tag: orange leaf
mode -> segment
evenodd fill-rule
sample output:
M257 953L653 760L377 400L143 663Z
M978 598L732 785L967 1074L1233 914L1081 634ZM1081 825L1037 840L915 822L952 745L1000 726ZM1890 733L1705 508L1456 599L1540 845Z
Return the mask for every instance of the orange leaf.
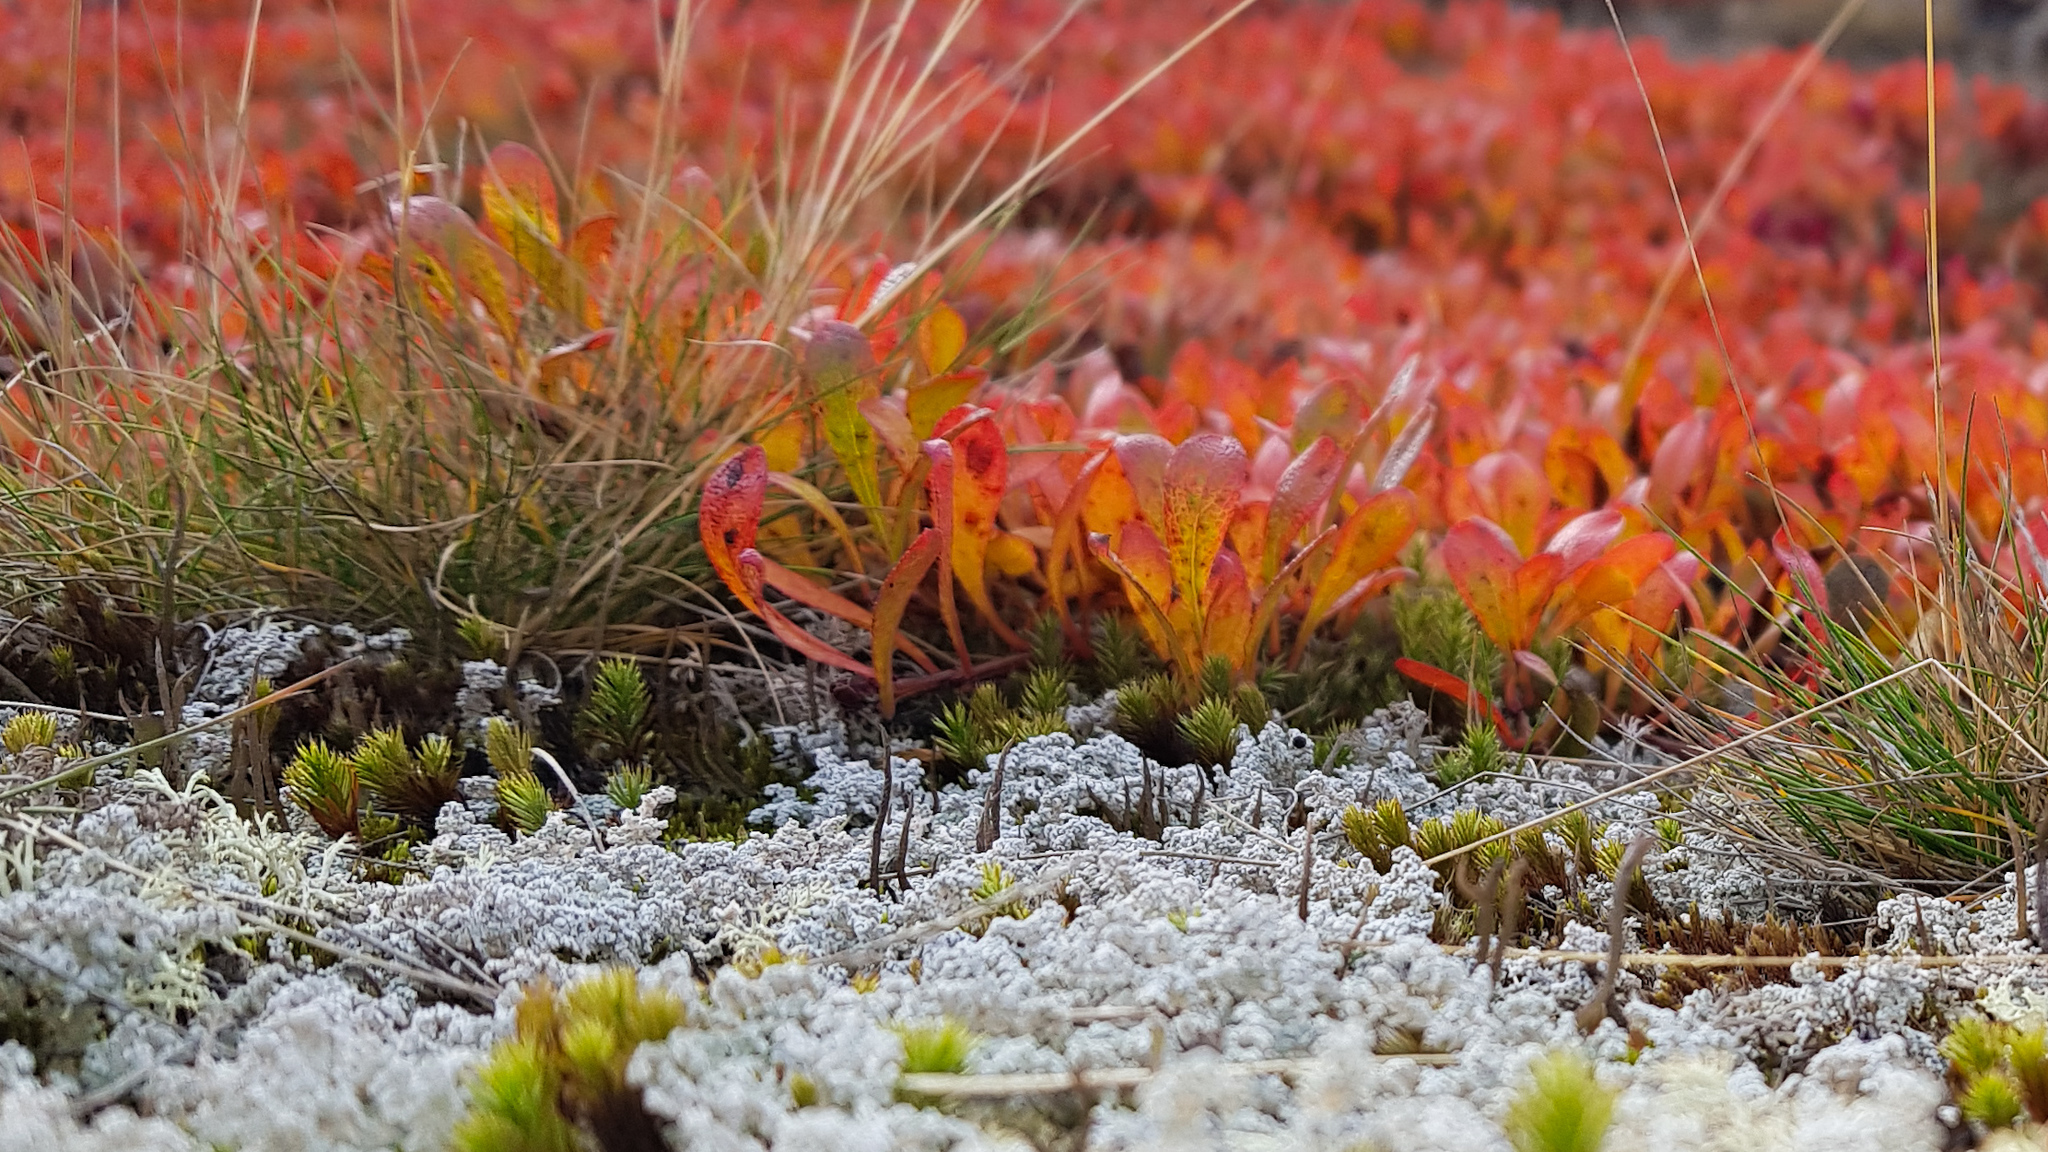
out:
M1309 637L1334 609L1339 600L1361 580L1390 565L1413 536L1418 524L1418 503L1412 491L1396 488L1377 494L1358 506L1340 527L1331 545L1330 558L1314 581L1310 603L1298 633L1292 659L1299 661Z
M1522 558L1507 533L1484 518L1467 518L1450 527L1439 547L1439 556L1452 583L1488 638L1504 652L1522 648L1525 628L1516 577Z
M966 401L987 377L982 369L967 369L961 371L938 376L909 388L907 398L907 415L914 430L921 437L930 437L943 415Z
M1055 518L1053 537L1045 562L1047 594L1057 615L1071 638L1078 638L1067 604L1064 579L1067 558L1079 544L1083 509L1105 467L1114 458L1106 451L1092 454L1083 465Z
M1546 447L1543 463L1544 473L1558 501L1567 508L1592 508L1603 504L1620 494L1634 477L1634 468L1618 441L1604 430L1584 425L1566 425L1556 430Z
M941 419L937 432L951 441L955 459L953 502L954 533L950 551L954 575L970 600L1003 640L1015 648L1025 647L1021 639L999 616L986 589L986 554L997 529L997 513L1007 486L1007 448L1000 430L992 420L976 418L982 411L962 406Z
M506 248L514 248L523 229L530 229L549 245L559 245L561 240L555 186L545 163L531 148L513 141L496 146L486 159L487 177L483 182L482 199L486 218Z
M458 285L480 302L500 332L509 335L516 327L504 281L487 241L468 216L452 203L430 196L415 196L392 206L393 220L400 224L403 239L419 245L452 273Z
M1163 514L1158 526L1172 561L1176 596L1187 601L1192 616L1199 621L1204 615L1202 600L1210 568L1216 558L1249 476L1249 463L1242 445L1235 438L1215 433L1200 433L1189 438L1174 450L1166 466L1162 491Z
M551 307L582 322L587 319L574 266L560 252L561 233L553 178L539 156L524 145L508 142L497 146L487 158L481 196L485 218L498 242L512 255L514 263L538 286Z
M1202 633L1202 655L1205 660L1213 655L1225 658L1233 669L1243 669L1249 662L1253 631L1253 607L1249 584L1243 564L1232 551L1219 551L1211 570L1203 598L1208 606Z
M1146 433L1118 436L1112 443L1124 477L1133 493L1139 510L1155 526L1164 520L1164 489L1167 466L1174 453L1173 445L1162 436Z
M872 669L824 643L795 624L765 601L764 589L766 559L751 547L739 552L735 559L743 588L742 597L782 643L812 659L866 677L873 677Z
M593 217L582 222L572 233L568 247L569 255L586 278L595 278L609 259L613 251L618 220L616 216L607 214Z
M1562 561L1561 575L1574 572L1600 556L1627 526L1624 516L1617 510L1607 509L1581 515L1568 522L1554 533L1544 551L1559 556Z
M1673 556L1676 544L1661 532L1634 537L1615 546L1598 559L1566 579L1556 596L1557 607L1546 628L1549 635L1560 635L1595 609L1623 604L1634 598L1645 581Z
M928 374L937 376L951 369L965 349L967 333L964 322L957 311L942 303L934 305L919 324L915 336L919 356Z
M1326 436L1319 438L1284 469L1276 484L1273 498L1267 512L1265 543L1261 559L1262 575L1269 581L1282 563L1286 547L1295 540L1322 510L1349 462L1345 454L1333 440Z
M872 634L872 654L873 674L878 686L880 715L886 720L892 718L894 709L893 650L902 618L917 587L941 551L941 542L935 530L928 528L923 530L884 576L877 595Z
M989 544L988 561L1006 579L1017 579L1035 571L1037 564L1036 552L1031 543L1017 533L999 532Z
M1547 483L1537 468L1518 452L1506 451L1488 454L1473 464L1468 475L1477 514L1498 524L1514 542L1519 553L1526 556L1534 552L1542 515L1549 509L1551 495Z
M1118 546L1130 550L1148 570L1142 575L1125 562L1106 534L1094 533L1089 538L1090 550L1104 563L1119 575L1142 630L1155 650L1182 671L1193 674L1198 671L1192 664L1162 603L1147 584L1166 589L1170 584L1170 570L1163 545L1141 522L1134 522L1126 527Z

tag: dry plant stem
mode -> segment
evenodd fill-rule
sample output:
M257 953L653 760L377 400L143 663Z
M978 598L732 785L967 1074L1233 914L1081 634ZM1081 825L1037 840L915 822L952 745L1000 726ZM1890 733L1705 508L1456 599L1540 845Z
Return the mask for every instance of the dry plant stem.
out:
M903 804L904 812L892 871L896 879L899 894L908 888L907 858L911 840L912 826L916 816L915 787L907 787Z
M2033 894L2034 924L2033 940L2038 948L2048 941L2048 797L2044 797L2034 816L2035 839L2034 846ZM2015 888L2021 890L2027 888L2027 876L2023 873L2015 878Z
M246 925L279 935L307 947L319 949L345 961L384 970L417 982L460 993L485 1005L493 1004L500 989L475 984L396 960L388 959L313 936L265 916L250 914L243 905L271 908L295 918L318 923L322 918L319 914L257 896L223 892L185 880L181 885L197 898L208 901L233 913ZM36 821L0 817L1 824L25 836L44 839L70 850L96 858L109 867L149 883L163 878L128 864Z
M1308 921L1310 893L1314 861L1314 839L1317 828L1314 820L1311 816L1303 825L1303 841L1300 882L1298 895L1297 910L1299 919L1304 922Z
M1475 931L1476 963L1487 964L1491 971L1490 955L1504 945L1504 940L1495 936L1500 910L1498 903L1499 887L1505 865L1505 860L1496 860L1479 886L1475 903ZM1458 875L1462 884L1469 874L1469 858L1461 858L1458 863ZM1497 985L1497 973L1492 982Z
M356 658L352 657L301 680L285 688L189 727L109 753L75 762L50 776L0 791L0 803L48 787L107 765L124 761L142 753L180 742L201 731L229 723L301 693L354 663Z
M1073 132L1046 153L983 208L912 264L907 274L883 292L879 292L854 323L864 328L878 319L902 292L915 285L950 253L1015 204L1079 142L1193 50L1203 44L1255 4L1258 0L1239 0L1158 63L1142 73Z
M976 850L979 854L988 852L1000 835L1000 825L1004 779L1007 762L1014 744L1007 744L1002 751L991 779L977 831Z
M1835 698L1738 737L1719 747L1707 750L1601 793L1573 803L1546 816L1529 821L1430 858L1423 863L1433 867L1490 844L1505 840L1529 830L1546 826L1556 820L1642 788L1679 773L1718 759L1739 748L1809 719L1853 699L1927 668L1942 666L1938 658L1926 657Z
M547 765L568 794L571 802L592 834L595 847L600 851L605 851L606 845L602 830L583 803L582 798L569 776L555 757L542 749L534 748L531 756Z
M899 1086L908 1093L959 1100L980 1099L985 1100L1131 1089L1147 1083L1159 1073L1149 1066L1084 1070L1072 1072L983 1074L909 1073L900 1077ZM1252 1061L1224 1061L1216 1066L1231 1073L1249 1076L1292 1076L1318 1069L1323 1062L1313 1059L1272 1059ZM1415 1053L1396 1055L1372 1055L1372 1059L1382 1062L1404 1061L1427 1066L1444 1066L1457 1063L1460 1053Z
M851 971L872 967L890 956L895 949L915 944L963 925L983 920L997 913L1002 907L1035 899L1053 892L1066 878L1065 871L1053 871L1033 881L1015 884L988 898L974 902L956 913L907 927L886 937L815 958L810 962L818 966L836 966Z
M884 751L883 758L881 794L877 804L877 812L871 836L869 886L879 894L883 891L881 856L883 835L891 810L893 798L893 758Z
M2014 882L2013 887L2016 921L2014 939L2038 940L2029 915L2027 870L2030 854L2028 845L2017 823L2008 811L2003 817L2013 855Z
M1726 199L1740 179L1759 147L1797 92L1802 88L1836 41L1865 4L1867 0L1844 0L1827 26L1805 52L1729 162L1693 224L1693 237L1695 242L1713 228ZM1629 380L1687 264L1691 245L1675 250L1625 351L1619 378Z
M1507 949L1517 935L1524 897L1524 884L1529 865L1526 860L1518 855L1508 872L1506 896L1501 913L1500 931L1495 941L1489 961L1491 987L1498 988L1501 979L1503 963Z
M1729 385L1740 402L1742 397L1733 362L1707 284L1698 254L1693 227L1687 215L1648 91L1636 62L1614 0L1606 0L1606 5L1646 112L1667 183L1681 226L1685 250L1693 267L1710 324L1715 336ZM1745 401L1743 406L1746 423L1749 417ZM1751 440L1756 440L1752 427Z
M1589 999L1576 1011L1575 1020L1582 1033L1590 1035L1602 1020L1615 1013L1613 999L1619 977L1627 927L1628 894L1638 868L1656 843L1652 837L1642 836L1630 842L1615 873L1609 913L1609 946L1602 978Z
M172 667L174 660L173 638L177 626L175 605L176 577L188 521L188 510L183 486L174 470L168 479L175 519L168 550L160 559L160 598L155 649L155 659L164 734L176 733L182 719L182 695ZM168 779L177 779L177 748L170 744L164 751L163 768Z

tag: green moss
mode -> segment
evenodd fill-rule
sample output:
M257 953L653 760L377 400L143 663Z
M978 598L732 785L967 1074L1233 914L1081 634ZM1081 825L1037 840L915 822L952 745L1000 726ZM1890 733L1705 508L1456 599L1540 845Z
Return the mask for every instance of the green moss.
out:
M353 760L318 740L301 746L284 771L284 781L292 801L309 815L324 832L336 838L357 833L360 817L360 783Z
M901 1071L906 1074L929 1073L956 1074L964 1073L973 1052L980 1042L980 1037L956 1020L948 1019L890 1026L902 1042L904 1056Z
M1575 1053L1555 1052L1539 1058L1530 1068L1530 1082L1513 1098L1502 1126L1516 1152L1600 1152L1612 1119L1615 1092L1598 1084L1591 1063Z
M646 728L651 697L640 667L636 662L624 659L608 659L599 663L592 680L590 697L576 719L579 734L596 743L609 758L631 761L643 755L648 733Z
M1180 735L1200 763L1219 766L1229 764L1235 755L1239 742L1240 715L1227 698L1213 696L1206 699L1192 711L1179 718L1177 725Z
M639 1044L661 1040L686 1020L683 1002L666 991L643 991L632 970L614 967L577 984L560 996L545 981L529 991L516 1012L514 1037L497 1045L471 1085L471 1108L450 1139L454 1152L577 1152L586 1147L658 1147L658 1128L625 1076L626 1065Z
M635 809L653 785L652 771L642 765L633 765L621 768L611 773L606 780L605 795L622 809Z

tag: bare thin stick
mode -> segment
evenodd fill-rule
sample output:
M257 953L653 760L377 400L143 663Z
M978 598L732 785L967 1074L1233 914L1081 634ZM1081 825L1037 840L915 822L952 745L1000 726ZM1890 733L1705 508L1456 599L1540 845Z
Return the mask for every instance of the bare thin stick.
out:
M976 852L983 853L989 851L1000 835L1000 821L1005 770L1014 742L1005 745L992 776L976 836Z
M905 1073L898 1084L905 1093L952 1099L996 1099L1131 1089L1147 1083L1160 1072L1147 1066L1040 1073L971 1074L934 1073ZM1215 1066L1237 1075L1297 1075L1321 1067L1323 1062L1313 1059L1275 1059L1254 1061L1227 1061ZM1456 1063L1461 1055L1457 1053L1424 1052L1394 1055L1375 1055L1371 1058L1384 1062L1404 1061L1437 1067Z
M126 760L145 752L179 743L204 730L226 724L303 692L355 662L354 657L305 678L287 687L191 726L105 754L76 761L50 776L0 791L1 802L89 774L96 768Z
M1581 1032L1590 1035L1613 1011L1612 1002L1622 965L1620 961L1626 940L1628 897L1637 870L1656 842L1653 837L1639 836L1630 842L1615 873L1613 891L1610 898L1608 934L1609 940L1608 952L1601 980L1588 1000L1576 1010L1575 1020Z
M1313 851L1314 837L1317 830L1315 819L1311 816L1305 822L1303 827L1304 837L1302 853L1301 874L1297 905L1298 918L1305 923L1308 919L1311 881L1313 876L1314 855Z

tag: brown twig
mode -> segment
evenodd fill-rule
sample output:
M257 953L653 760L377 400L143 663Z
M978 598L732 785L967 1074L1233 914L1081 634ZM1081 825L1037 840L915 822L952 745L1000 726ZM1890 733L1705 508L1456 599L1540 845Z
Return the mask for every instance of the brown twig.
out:
M1308 921L1310 892L1314 859L1314 837L1317 830L1315 821L1312 816L1306 818L1303 827L1304 839L1302 853L1301 875L1297 906L1298 917L1304 923Z
M871 838L870 857L870 870L867 885L875 889L878 894L883 891L881 864L882 841L885 827L890 814L893 798L893 767L891 757L885 753L883 758L881 793Z
M1615 873L1609 913L1609 940L1605 968L1600 981L1591 996L1575 1013L1575 1020L1582 1033L1590 1035L1602 1020L1614 1014L1613 999L1622 966L1621 962L1627 927L1628 894L1637 869L1656 843L1653 837L1639 836L1630 842Z
M1041 1073L980 1074L908 1073L899 1078L899 1087L909 1094L956 1099L998 1099L1077 1092L1094 1092L1131 1089L1147 1083L1159 1072L1145 1066ZM1238 1075L1296 1075L1320 1067L1322 1062L1312 1059L1274 1059L1222 1063L1221 1067ZM1373 1059L1386 1062L1404 1061L1433 1066L1455 1065L1460 1053L1374 1054Z
M1003 748L991 779L977 831L976 842L976 853L987 853L999 837L1003 786L1007 762L1015 743L1010 743Z
M907 887L907 857L910 844L912 827L916 814L916 805L914 795L914 788L906 788L906 795L903 805L904 811L895 858L892 871L896 879L899 893Z

